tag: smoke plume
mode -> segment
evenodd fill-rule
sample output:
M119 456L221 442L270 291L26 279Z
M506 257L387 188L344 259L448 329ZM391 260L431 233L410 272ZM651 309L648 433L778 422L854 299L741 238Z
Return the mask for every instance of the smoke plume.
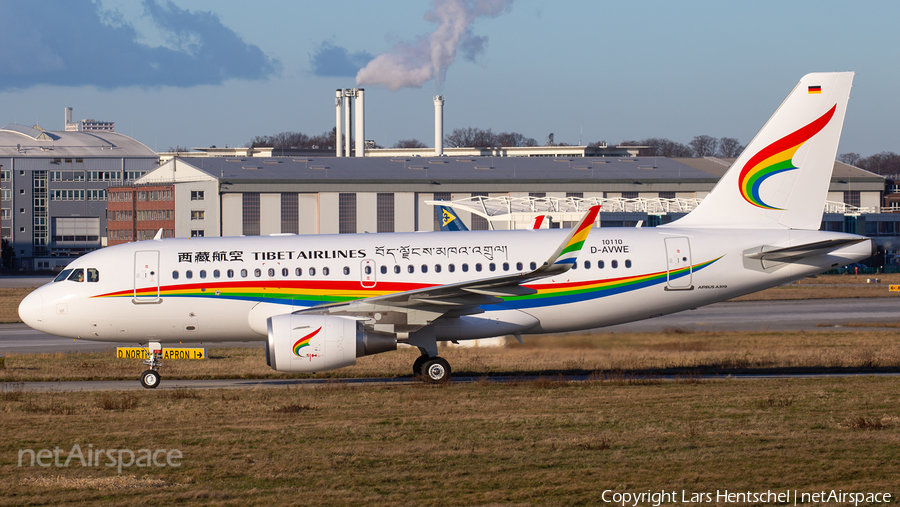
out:
M380 54L358 71L356 80L358 85L382 85L395 92L404 87L421 88L425 82L434 79L440 90L445 79L447 70L454 61L458 50L468 61L473 61L485 48L487 37L475 36L472 31L473 22L480 17L496 17L508 10L513 0L434 0L432 9L425 14L425 20L440 24L432 34L419 36L414 42L401 42L390 52Z

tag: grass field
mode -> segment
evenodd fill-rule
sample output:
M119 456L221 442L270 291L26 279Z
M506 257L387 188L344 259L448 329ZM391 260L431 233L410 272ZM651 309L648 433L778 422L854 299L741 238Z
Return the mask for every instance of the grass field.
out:
M599 505L603 490L638 493L663 489L688 492L795 490L802 492L830 491L900 493L900 401L895 378L858 377L845 379L675 382L620 378L572 384L549 378L510 384L359 386L331 384L316 387L249 390L164 391L34 394L7 385L0 395L0 423L4 436L0 445L0 505L130 504L289 505ZM182 455L177 467L125 467L121 473L105 466L84 466L75 459L68 467L18 466L19 451L61 448L62 463L74 444L84 449L178 450Z
M455 375L542 374L601 372L625 372L636 375L652 375L666 373L732 373L748 371L801 372L812 368L833 370L865 368L874 371L900 368L900 336L892 327L883 330L827 329L813 332L690 332L674 328L661 333L593 333L527 336L524 347L513 340L504 348L485 348L441 347L441 356L449 360ZM210 348L208 360L167 360L160 371L164 378L197 379L224 378L335 378L409 376L418 351L409 348L359 359L355 366L317 374L294 374L277 372L266 366L262 348ZM136 379L143 367L138 359L116 359L114 349L107 352L32 354L7 354L4 369L0 369L0 381L9 382L27 381Z
M796 380L737 380L726 377L732 372L860 368L875 371L900 371L900 335L888 324L879 329L827 328L813 332L691 332L673 328L661 333L590 333L528 337L524 346L513 342L505 348L443 348L441 353L453 366L454 373L486 377L473 384L352 385L335 381L314 386L236 390L148 390L121 392L29 392L21 382L31 380L96 379L136 379L143 367L138 360L117 360L112 353L9 354L0 375L0 505L194 505L601 505L603 492L632 493L671 491L691 493L791 491L885 492L900 496L900 396L896 378L866 377ZM167 361L161 371L163 378L260 378L406 376L417 353L410 349L362 358L356 366L317 375L286 375L267 368L261 349L215 348L204 361ZM108 453L99 466L84 466L76 458L67 466L32 467L25 451L61 449L61 463L76 443L84 454L97 449L178 451L178 466L110 468ZM843 276L805 280L801 285L767 290L759 295L800 290L826 295L837 285L846 293L886 295L888 278L879 286L856 286L862 281ZM487 381L492 374L540 374L538 379L499 384ZM596 372L588 382L569 383L558 373ZM722 372L722 380L696 380L696 372ZM658 380L660 373L684 373L678 382ZM17 306L4 297L3 308Z

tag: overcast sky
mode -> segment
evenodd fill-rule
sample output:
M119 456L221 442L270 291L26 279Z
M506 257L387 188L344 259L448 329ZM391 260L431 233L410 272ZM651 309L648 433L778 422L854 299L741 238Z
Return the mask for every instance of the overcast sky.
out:
M460 0L371 2L362 0L229 2L219 0L127 1L122 0L25 2L0 0L0 105L0 125L15 122L60 131L66 105L74 108L75 117L114 121L117 130L161 151L171 147L242 146L254 136L294 130L317 135L334 127L334 89L361 86L366 88L366 137L386 147L411 137L433 145L433 94L445 95L445 132L466 126L518 132L544 143L549 132L568 144L664 137L687 144L695 135L728 136L747 144L805 72L847 70L857 72L839 152L855 151L865 156L882 151L899 151L900 103L894 90L900 80L900 1L741 2L702 1Z

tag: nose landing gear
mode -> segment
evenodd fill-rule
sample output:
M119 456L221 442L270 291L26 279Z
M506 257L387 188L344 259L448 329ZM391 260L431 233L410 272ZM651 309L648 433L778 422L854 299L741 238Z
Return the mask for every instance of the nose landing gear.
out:
M147 349L149 358L143 362L151 368L142 373L140 379L141 383L144 388L152 389L157 387L161 381L161 377L157 371L161 365L162 353L162 347L160 342L149 342Z

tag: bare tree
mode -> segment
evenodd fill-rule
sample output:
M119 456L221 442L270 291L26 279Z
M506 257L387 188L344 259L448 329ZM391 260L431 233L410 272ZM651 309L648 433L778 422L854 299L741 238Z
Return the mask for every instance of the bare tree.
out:
M718 147L718 139L707 135L701 135L699 136L695 136L689 144L697 157L706 157L715 155Z
M718 140L718 147L717 156L723 158L734 158L738 157L745 147L735 138L723 137Z
M841 154L837 157L838 161L848 164L848 165L857 166L859 162L862 158L860 154L853 152Z
M537 146L537 141L532 138L527 138L522 134L515 132L503 132L495 136L495 139L498 144L503 147L514 147Z
M418 148L426 148L427 146L419 140L415 139L408 139L404 140L400 140L396 142L393 146L393 148L403 148L407 149Z
M620 146L647 146L648 148L641 149L638 156L654 156L676 158L685 158L694 156L694 152L689 146L663 138L647 138L647 139L636 141L632 140L624 141L618 144Z
M881 152L858 160L856 166L877 174L884 176L900 175L900 155L893 152Z
M463 129L459 128L454 130L449 134L445 136L444 145L448 147L491 147L497 145L497 136L493 133L491 129L484 130L477 128L468 127Z
M253 148L260 147L282 148L287 149L291 148L310 149L323 149L334 148L335 144L336 132L334 127L331 131L327 131L319 135L311 137L301 132L284 132L267 136L256 136L245 146Z

